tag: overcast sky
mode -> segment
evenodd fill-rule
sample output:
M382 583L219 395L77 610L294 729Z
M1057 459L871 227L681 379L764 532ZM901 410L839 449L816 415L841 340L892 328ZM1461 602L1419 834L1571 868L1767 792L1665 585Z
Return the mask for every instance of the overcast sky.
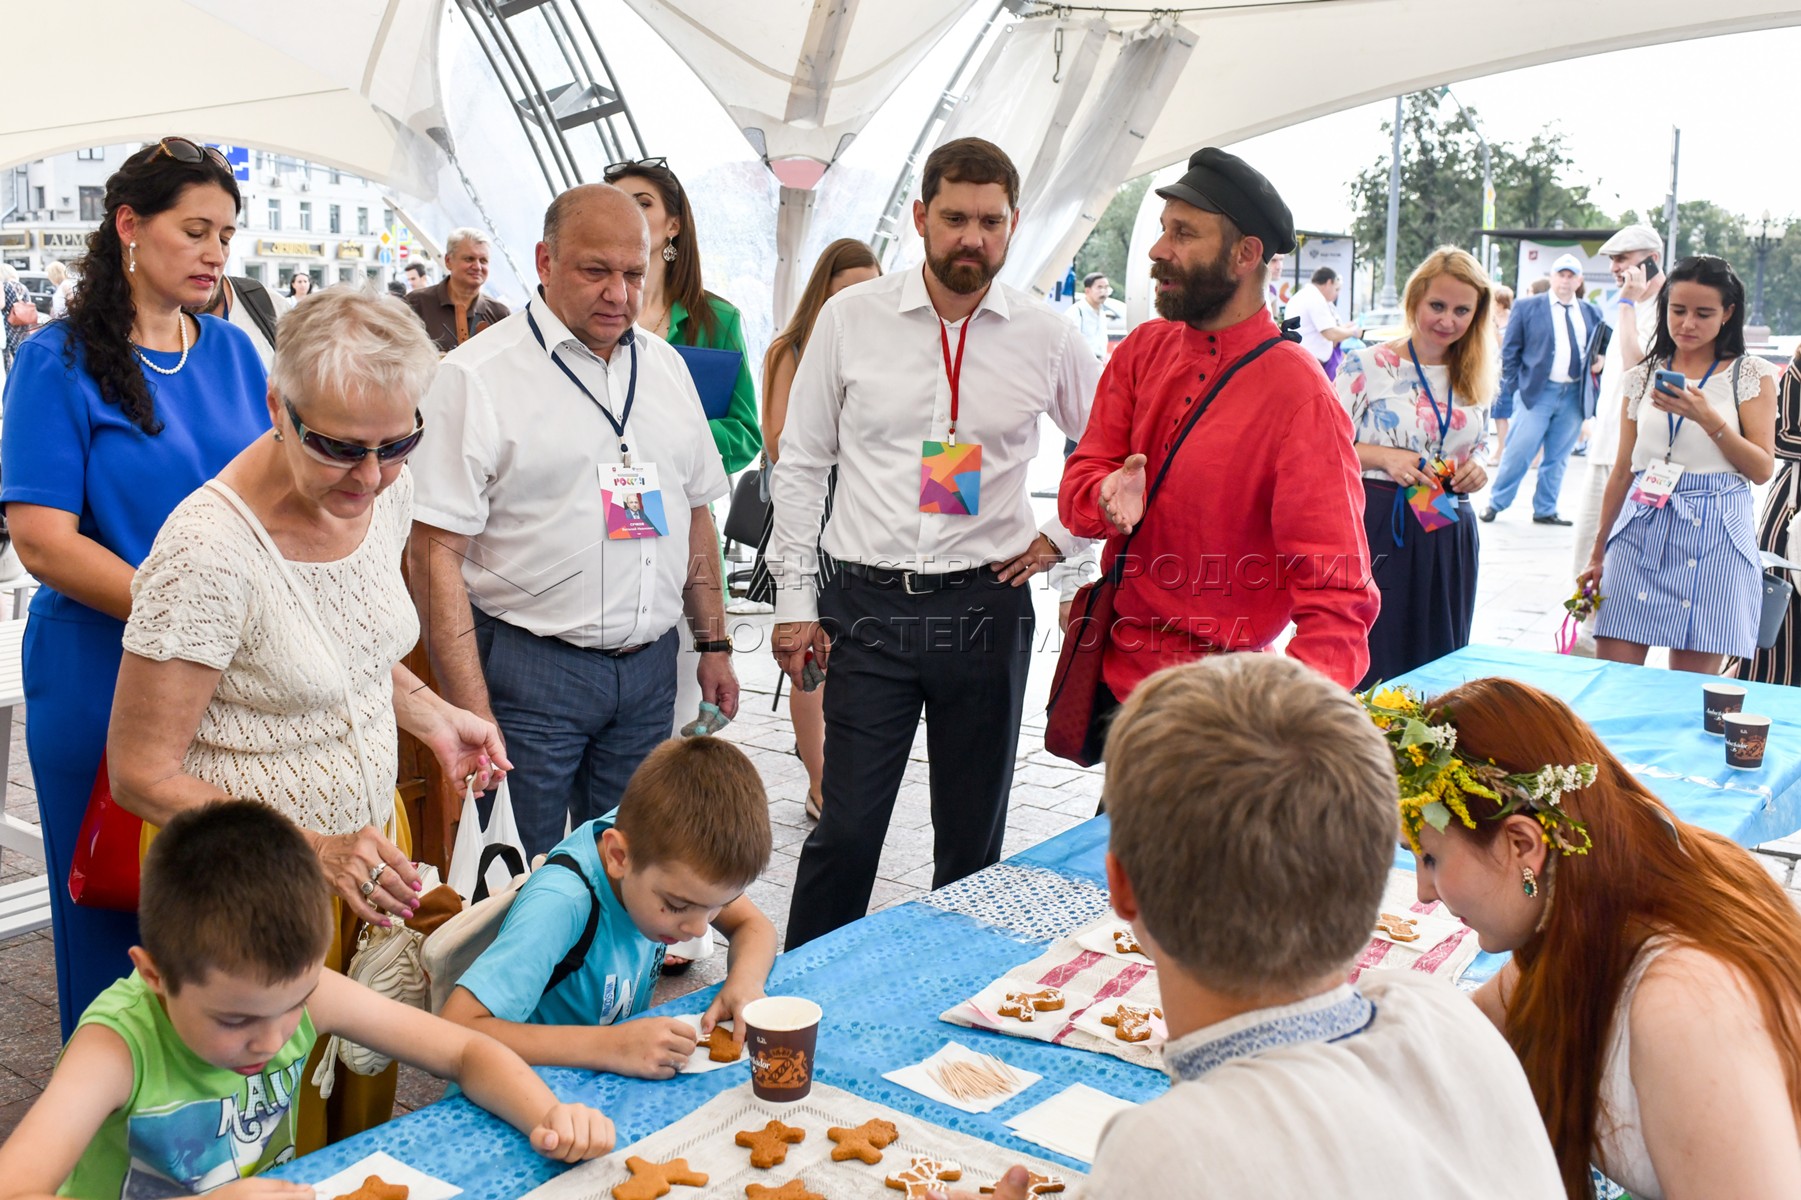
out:
M1473 111L1490 142L1524 143L1549 123L1565 131L1576 166L1567 182L1589 184L1598 207L1613 215L1626 208L1661 210L1669 175L1670 128L1681 126L1680 199L1707 199L1737 213L1755 216L1767 208L1779 217L1801 213L1801 131L1790 124L1800 89L1801 29L1783 29L1624 51L1495 75L1455 85L1454 92ZM1389 145L1380 125L1393 115L1393 101L1355 108L1241 143L1233 149L1270 176L1304 228L1348 231L1354 215L1348 185L1368 165L1387 156ZM1513 220L1503 207L1496 217L1503 228Z

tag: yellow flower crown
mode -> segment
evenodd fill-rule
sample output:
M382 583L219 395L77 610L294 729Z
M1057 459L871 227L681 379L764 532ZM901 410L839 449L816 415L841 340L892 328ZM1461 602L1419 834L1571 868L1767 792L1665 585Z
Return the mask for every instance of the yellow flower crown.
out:
M1420 853L1418 833L1424 823L1443 833L1453 816L1469 829L1477 828L1464 797L1479 796L1502 803L1494 820L1519 812L1529 813L1541 826L1543 841L1563 854L1586 854L1593 844L1585 825L1562 808L1562 794L1589 787L1597 776L1596 764L1547 765L1534 772L1507 773L1491 761L1471 763L1455 755L1457 730L1437 713L1425 711L1419 697L1408 687L1378 687L1357 695L1391 747L1396 760L1401 826L1415 855Z

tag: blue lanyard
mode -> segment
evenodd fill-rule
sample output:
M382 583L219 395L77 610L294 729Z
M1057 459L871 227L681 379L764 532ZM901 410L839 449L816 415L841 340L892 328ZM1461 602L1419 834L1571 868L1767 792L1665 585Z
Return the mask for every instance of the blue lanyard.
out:
M1666 450L1665 462L1670 461L1676 438L1682 426L1686 420L1686 416L1678 417L1666 412L1666 421L1669 432L1669 446ZM1697 390L1703 390L1711 376L1724 359L1716 358L1704 374L1697 386Z
M1426 375L1417 357L1410 338L1408 344L1409 354L1417 373L1421 387L1432 408L1433 414L1439 428L1438 448L1434 457L1442 460L1445 445L1451 425L1454 399L1448 376L1447 381L1447 401L1441 414Z
M638 365L634 332L629 328L623 340L631 349L631 365L627 397L622 414L617 418L548 347L535 317L528 306L527 312L528 324L539 344L563 373L604 415L619 439L622 462L624 466L631 466L629 449L624 440L626 427L634 404Z

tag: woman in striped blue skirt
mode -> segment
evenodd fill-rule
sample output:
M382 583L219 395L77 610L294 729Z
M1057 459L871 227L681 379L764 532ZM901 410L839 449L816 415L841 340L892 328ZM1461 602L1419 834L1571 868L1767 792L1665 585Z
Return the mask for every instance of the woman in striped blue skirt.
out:
M1717 675L1729 657L1750 658L1756 648L1761 602L1761 573L1750 484L1767 482L1774 470L1775 368L1745 353L1742 283L1725 260L1704 254L1677 262L1660 294L1656 339L1649 357L1625 376L1620 451L1607 485L1596 544L1578 586L1599 590L1605 597L1595 620L1598 658L1642 665L1650 645L1668 647L1672 668ZM1683 376L1678 384L1660 371Z

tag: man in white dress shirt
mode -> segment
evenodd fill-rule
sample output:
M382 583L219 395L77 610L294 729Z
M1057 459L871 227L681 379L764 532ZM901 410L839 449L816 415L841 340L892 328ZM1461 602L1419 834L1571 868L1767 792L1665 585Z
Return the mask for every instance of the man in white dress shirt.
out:
M1099 271L1084 276L1082 293L1065 311L1065 317L1077 326L1089 348L1098 361L1105 361L1108 349L1108 337L1104 304L1112 289L1107 276Z
M922 707L926 716L937 888L999 860L1034 627L1029 578L1085 545L1052 519L1035 524L1026 481L1044 412L1072 439L1084 430L1100 366L1074 325L1035 298L995 282L1018 218L1018 174L1002 150L968 137L937 148L927 160L913 217L925 244L926 265L847 288L824 307L796 374L772 485L774 526L766 558L777 589L774 653L799 687L808 655L831 674L825 702L824 817L802 849L787 934L790 949L864 915ZM816 583L815 547L828 474L840 468L833 512L819 540L842 568L822 591Z
M509 777L514 812L528 857L551 849L566 828L613 810L630 774L672 728L679 621L687 617L697 642L702 699L735 716L739 694L725 630L717 539L707 503L727 493L728 482L692 379L673 347L634 328L650 243L645 219L632 198L607 184L571 188L550 204L536 257L541 287L529 305L448 354L422 407L429 434L413 457L416 521L409 553L411 583L442 694L498 724L516 768Z
M1112 821L1106 867L1113 907L1157 966L1167 1038L1161 1053L1173 1086L1160 1097L1118 1114L1105 1127L1084 1194L1108 1198L1202 1196L1215 1200L1334 1196L1396 1200L1560 1200L1565 1195L1542 1119L1514 1050L1471 999L1423 971L1383 969L1345 982L1370 941L1389 879L1399 829L1394 757L1363 707L1338 685L1298 663L1269 654L1222 655L1158 672L1133 691L1109 730L1104 797ZM993 1200L1028 1200L1017 1178L996 1189Z
M1309 283L1292 296L1284 312L1286 319L1297 320L1301 344L1320 364L1330 378L1335 377L1341 342L1362 335L1355 323L1341 322L1335 305L1342 285L1334 269L1322 266L1314 272Z

